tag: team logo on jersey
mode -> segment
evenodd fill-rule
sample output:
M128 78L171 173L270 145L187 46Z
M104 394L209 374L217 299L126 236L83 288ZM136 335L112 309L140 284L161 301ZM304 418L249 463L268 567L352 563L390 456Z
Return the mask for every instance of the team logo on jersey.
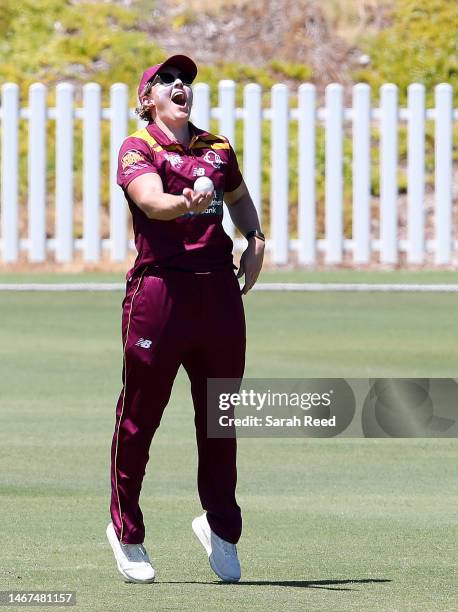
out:
M121 163L123 170L140 162L145 160L142 154L137 151L132 150L125 153L121 160Z
M211 165L216 169L219 169L224 162L223 161L220 156L217 152L213 150L208 150L205 154L203 158L205 162L206 162Z
M181 167L183 163L183 160L180 155L175 153L173 154L169 153L165 153L164 157L172 166L172 167L177 169Z
M125 175L128 175L142 168L144 168L148 165L142 153L134 150L130 150L125 153L121 159L121 163L122 169Z

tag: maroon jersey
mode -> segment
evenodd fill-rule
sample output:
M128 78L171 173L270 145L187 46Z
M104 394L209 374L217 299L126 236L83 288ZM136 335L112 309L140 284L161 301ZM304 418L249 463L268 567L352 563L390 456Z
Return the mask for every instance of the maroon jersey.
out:
M172 268L198 272L204 272L232 266L232 241L223 228L222 224L224 192L236 190L241 183L242 178L234 151L225 137L214 135L199 129L190 123L192 137L188 148L168 138L156 124L152 123L146 127L135 132L124 140L119 153L117 181L124 191L132 215L135 240L138 255L130 275L149 264L165 268ZM149 219L145 214L128 196L127 187L133 179L143 174L152 172L159 174L165 193L181 195L184 188L192 188L197 177L206 176L212 180L215 187L214 199L206 210L199 214L185 214L173 220L163 220Z

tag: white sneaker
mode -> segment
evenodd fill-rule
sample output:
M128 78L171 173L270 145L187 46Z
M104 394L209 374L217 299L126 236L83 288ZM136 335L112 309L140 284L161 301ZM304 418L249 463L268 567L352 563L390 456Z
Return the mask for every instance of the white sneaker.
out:
M211 568L219 578L226 582L236 582L240 580L241 574L241 570L236 547L237 546L224 540L215 534L211 529L205 513L192 521L192 528L195 534L207 552Z
M119 572L129 581L137 583L150 583L154 581L155 577L155 571L151 564L150 560L146 551L142 544L121 544L116 534L112 523L110 523L107 528L106 532L108 540L113 550Z

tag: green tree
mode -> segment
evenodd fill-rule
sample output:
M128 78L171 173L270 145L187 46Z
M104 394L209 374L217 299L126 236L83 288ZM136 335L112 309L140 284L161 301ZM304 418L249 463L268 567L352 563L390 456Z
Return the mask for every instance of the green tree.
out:
M458 82L458 3L448 0L396 0L393 13L391 26L381 31L374 38L366 38L361 45L369 55L371 60L366 69L357 71L354 79L370 83L374 89L374 94L378 95L377 90L384 82L391 82L400 86L400 102L405 103L408 83L416 82L423 83L427 89L428 103L432 104L434 93L434 86L441 82L447 82L453 85L456 93Z
M139 27L142 20L138 6L125 7L115 3L84 1L76 3L65 0L24 0L19 3L15 0L3 0L0 18L0 80L5 81L14 81L20 84L23 96L31 82L39 81L51 86L63 80L81 84L92 80L100 83L106 97L109 85L118 80L132 85L131 103L135 103L135 87L140 73L145 67L163 59L164 54Z

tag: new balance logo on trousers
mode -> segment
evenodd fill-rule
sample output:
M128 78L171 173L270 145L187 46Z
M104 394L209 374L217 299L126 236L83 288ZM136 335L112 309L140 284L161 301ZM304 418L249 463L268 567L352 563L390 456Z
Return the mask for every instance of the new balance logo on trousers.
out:
M151 347L152 341L148 339L140 338L135 344L135 346L138 346L142 348L148 349Z

